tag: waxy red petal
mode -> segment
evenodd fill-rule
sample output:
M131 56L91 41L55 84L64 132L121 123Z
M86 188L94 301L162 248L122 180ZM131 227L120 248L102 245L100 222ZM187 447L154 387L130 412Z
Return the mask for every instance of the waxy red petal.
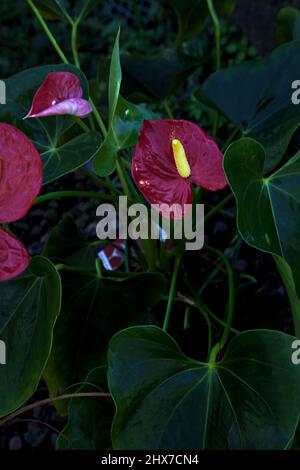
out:
M23 244L13 237L12 235L5 231L0 227L0 281L4 281L8 280L17 276L26 270L29 264L29 255L26 249Z
M123 264L125 257L125 249L126 243L122 240L117 239L112 245L109 245L99 252L98 257L100 258L105 269L110 270L115 270L119 268Z
M42 180L42 162L38 152L30 140L18 129L6 123L0 123L0 223L6 223L15 221L26 215L40 191Z
M32 106L26 118L43 117L48 116L69 114L81 117L86 117L92 110L92 108L88 101L82 98L82 90L79 78L75 75L69 72L51 72L46 77L43 83L37 91L33 99Z
M223 157L216 144L198 125L184 120L163 119L154 121L144 121L137 145L134 153L132 165L132 173L134 180L146 199L152 204L166 204L171 205L178 202L183 208L183 204L192 204L192 193L191 182L210 190L217 190L225 187L227 182L223 168ZM179 139L183 146L191 169L191 176L185 179L180 176L177 170L173 155L172 144L172 139ZM187 212L183 212L184 217Z

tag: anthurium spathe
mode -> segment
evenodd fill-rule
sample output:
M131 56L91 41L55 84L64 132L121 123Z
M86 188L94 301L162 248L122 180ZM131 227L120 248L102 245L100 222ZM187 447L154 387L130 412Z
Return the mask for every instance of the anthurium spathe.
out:
M223 168L223 156L214 140L209 136L197 125L191 122L183 120L162 119L144 121L137 145L133 156L132 173L134 180L148 202L154 205L160 205L165 204L169 206L176 204L181 205L181 210L170 215L175 218L183 218L187 213L184 205L192 203L192 183L212 191L222 189L228 184ZM165 215L162 208L161 213Z
M19 130L13 126L5 123L0 123L0 223L7 223L16 221L26 215L39 192L42 184L42 162L38 152L30 140ZM6 280L19 274L25 270L29 262L29 256L23 245L10 234L4 230L0 228L0 281Z
M33 99L31 108L26 118L42 117L58 115L64 115L69 114L84 118L93 111L89 102L82 98L83 93L79 78L75 75L69 72L51 72L46 77L42 84L35 94Z
M28 267L29 261L29 255L26 249L21 242L17 240L14 236L4 230L0 226L0 281L2 281L15 277L20 274Z

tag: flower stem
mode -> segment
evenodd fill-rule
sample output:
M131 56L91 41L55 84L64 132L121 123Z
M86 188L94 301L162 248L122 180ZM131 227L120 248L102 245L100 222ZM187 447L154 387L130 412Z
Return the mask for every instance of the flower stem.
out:
M60 191L48 193L44 195L39 196L35 201L34 205L36 205L50 200L63 198L68 197L87 197L108 201L115 201L115 197L111 195L101 193L101 192L80 191L78 190L73 190L69 191Z
M174 263L174 265L170 288L169 295L166 312L163 325L163 331L167 331L169 325L174 298L177 281L178 276L182 258L182 252L179 252L176 257Z
M214 27L215 45L216 53L216 57L215 61L216 71L218 71L221 67L221 29L220 24L214 5L213 0L207 0L207 5ZM213 128L213 132L212 133L215 139L217 131L219 115L217 111L214 114Z
M79 392L75 393L64 394L59 396L47 398L25 406L19 409L11 414L0 420L0 426L2 426L9 421L15 418L24 413L41 406L49 404L56 401L76 398L99 397L107 398L111 398L110 393L100 392Z
M75 21L72 23L71 42L72 52L75 65L80 69L80 64L78 52L77 47L77 35L78 23L79 22Z
M233 193L231 193L222 200L210 211L206 214L204 218L205 222L210 219L213 215L223 208L227 203L233 199Z
M233 271L227 257L223 253L216 249L212 247L206 247L210 251L218 255L223 261L225 265L227 273L228 285L228 294L227 313L226 324L221 338L217 344L213 348L211 352L210 359L210 363L215 362L218 353L222 350L226 343L231 330L232 323L234 312L235 295L234 284L234 276Z
M128 184L127 183L127 179L125 174L125 170L123 166L122 160L118 154L116 161L116 167L117 173L123 189L125 195L129 198L131 197L131 196Z
M98 110L92 99L93 98L89 98L89 101L93 109L93 112L96 120L102 133L104 138L107 136L107 131L106 127Z
M48 27L42 16L39 11L34 4L32 0L26 0L28 4L31 8L39 21L44 30L53 46L63 63L68 64L69 62L64 53L58 44L55 38Z
M55 267L57 271L64 270L74 272L95 272L95 268L90 268L79 266L75 266L67 265L62 263L58 263L60 264L55 265Z

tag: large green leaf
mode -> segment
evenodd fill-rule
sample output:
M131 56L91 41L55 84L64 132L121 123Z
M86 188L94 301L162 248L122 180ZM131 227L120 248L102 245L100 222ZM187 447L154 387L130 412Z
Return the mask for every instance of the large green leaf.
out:
M223 359L216 363L203 363L189 358L182 353L173 339L159 328L150 326L133 327L118 333L111 341L109 349L109 386L117 407L117 413L113 424L112 437L114 449L153 449L284 449L294 432L298 420L300 396L300 376L297 368L291 363L291 345L294 338L281 332L266 330L258 330L243 332L233 339Z
M261 250L280 256L285 259L292 269L298 295L300 294L300 242L299 231L300 209L300 151L278 170L266 178L263 174L265 155L263 147L252 139L246 138L238 141L230 146L226 153L224 164L226 174L237 201L238 209L238 228L244 240L251 245Z
M224 69L211 75L197 93L197 97L205 103L221 111L246 135L262 143L266 150L267 157L265 163L265 170L270 170L277 164L286 150L292 136L300 124L300 107L293 104L291 99L293 91L291 87L295 78L295 71L300 68L300 40L284 45L276 49L267 57Z
M201 65L202 59L186 54L180 49L165 48L160 50L156 53L152 55L138 55L128 54L123 56L121 61L123 73L122 94L131 101L164 100L174 92L178 86L182 84L190 74L191 74Z
M295 40L300 40L300 11L295 8L291 7L285 7L279 11L277 18L277 40L279 44L281 44Z
M85 239L83 235L70 215L67 214L51 232L47 242L43 251L43 255L60 262L71 265L80 266L85 268L89 267L92 268L95 266L95 262L98 253L102 246L112 242L110 240L97 243L92 243Z
M136 274L125 277L108 278L98 279L93 273L89 274L69 273L62 274L63 288L63 299L61 313L55 328L52 352L46 370L45 376L51 395L61 394L71 385L83 381L90 370L106 363L106 357L108 341L118 331L130 325L144 323L148 309L159 301L164 291L165 285L165 280L163 276L155 273ZM65 404L60 402L57 407L63 412L65 411Z
M0 338L5 342L7 350L7 364L0 367L0 416L8 414L24 403L36 389L46 362L50 353L54 323L60 310L61 294L60 276L50 261L42 257L34 257L31 262L29 270L23 275L10 281L0 283Z
M107 450L111 448L111 426L114 414L115 407L112 399L105 397L78 397L70 399L68 413L68 422L58 438L56 445L57 450ZM107 367L99 367L92 370L87 376L85 383L75 391L77 393L99 393L108 391L106 374L107 372Z
M100 135L95 132L80 135L66 142L62 135L74 124L75 120L73 116L61 116L22 120L30 108L33 96L49 72L58 72L67 71L76 75L80 80L85 97L88 97L88 85L85 77L80 70L71 65L50 65L33 68L26 70L5 80L6 87L7 105L0 105L0 120L8 122L16 125L30 137L40 152L43 160L44 168L44 183L47 183L68 173L88 162L98 150L100 146Z
M168 2L174 9L176 13L178 22L178 32L177 43L179 44L200 33L204 28L209 17L209 11L207 5L207 0L168 0ZM236 0L215 0L214 3L216 10L223 14L230 14L234 9L236 4Z

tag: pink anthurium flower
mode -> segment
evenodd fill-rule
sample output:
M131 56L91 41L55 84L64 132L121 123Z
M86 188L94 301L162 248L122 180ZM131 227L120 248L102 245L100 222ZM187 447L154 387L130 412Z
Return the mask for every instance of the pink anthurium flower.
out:
M184 205L192 203L192 183L212 191L222 189L228 184L223 168L223 156L214 140L209 136L197 125L191 122L183 120L163 119L144 121L137 145L133 156L132 169L132 175L137 185L150 204L157 205L165 204L169 206L176 204L181 205L181 209L170 216L178 220L188 214ZM164 209L160 209L161 214L170 217L169 212L164 213Z
M39 153L29 139L20 130L6 123L0 123L0 223L6 223L13 222L23 217L28 212L40 190L42 182L42 162ZM9 233L0 228L0 281L9 279L18 275L26 269L29 263L29 256L25 247Z
M42 84L35 94L33 100L32 105L29 112L25 118L44 117L49 116L70 114L80 117L85 117L92 112L92 107L88 101L82 98L83 93L79 78L75 75L69 72L51 72L46 77Z

